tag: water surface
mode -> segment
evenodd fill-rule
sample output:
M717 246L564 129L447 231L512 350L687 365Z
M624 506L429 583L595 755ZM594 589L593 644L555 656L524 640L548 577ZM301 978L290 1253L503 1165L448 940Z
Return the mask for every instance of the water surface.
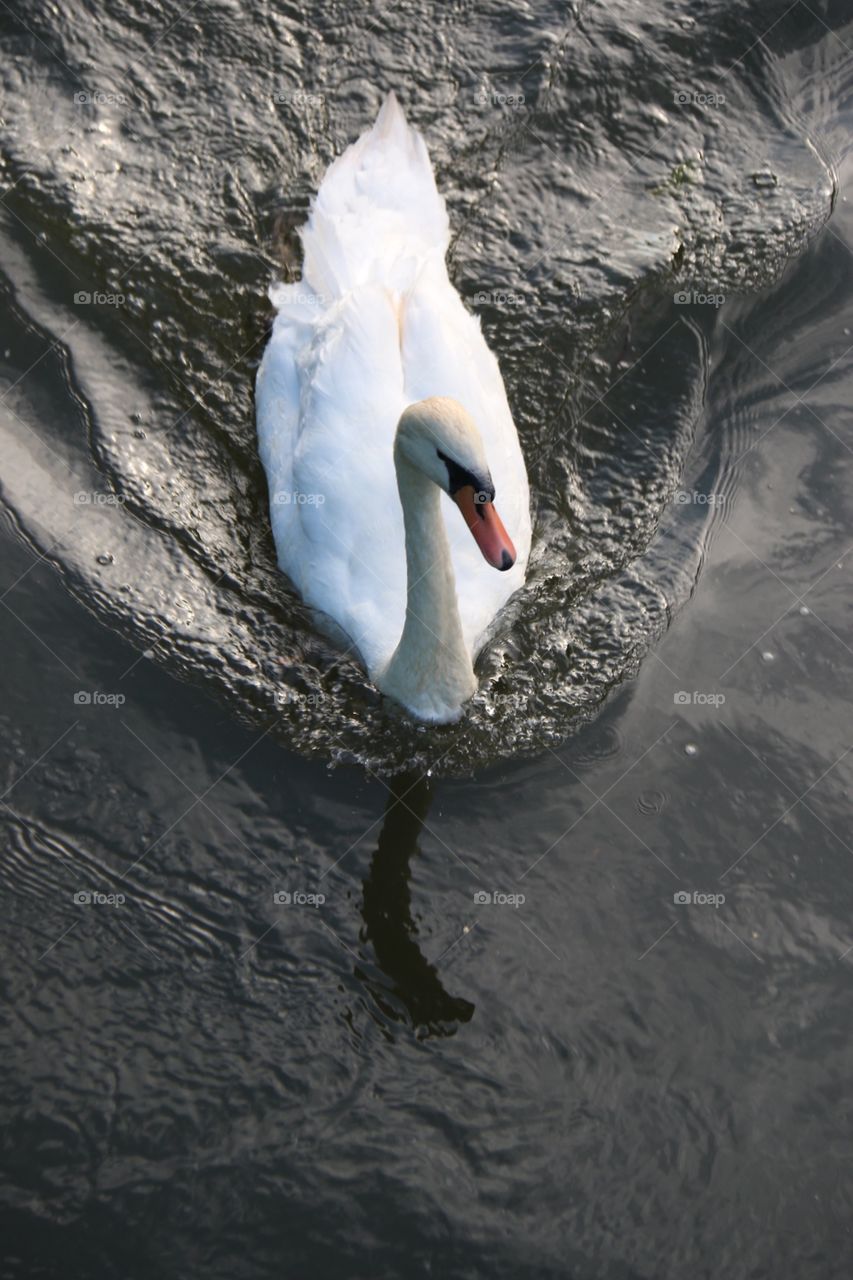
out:
M3 846L0 873L6 910L1 1199L4 1278L175 1276L717 1277L831 1280L849 1274L850 1173L844 1122L850 1065L850 475L853 314L849 144L852 29L841 6L815 10L794 6L480 5L243 9L235 5L4 10L3 361ZM427 137L454 224L453 277L500 358L532 477L538 543L529 588L481 661L482 690L463 726L435 731L409 726L322 643L276 568L252 426L252 378L267 332L266 284L298 266L293 234L329 160L369 122L390 86Z

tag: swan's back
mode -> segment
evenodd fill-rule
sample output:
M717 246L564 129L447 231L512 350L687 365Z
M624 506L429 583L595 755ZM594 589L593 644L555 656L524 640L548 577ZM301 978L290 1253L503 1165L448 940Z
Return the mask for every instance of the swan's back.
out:
M305 255L300 283L274 286L269 294L279 313L257 379L257 417L260 451L271 493L271 518L280 564L311 607L331 617L359 650L372 677L388 662L401 635L407 602L403 521L393 461L393 438L401 412L411 402L431 395L452 396L466 407L480 427L497 491L498 506L519 552L515 568L500 575L485 563L449 498L442 498L455 573L463 633L473 655L491 619L523 581L530 541L529 499L526 472L496 360L447 277L448 218L422 138L408 124L393 94L388 95L373 126L328 168L301 236Z
M449 242L449 225L445 204L437 190L426 146L421 136L409 126L393 92L388 94L373 126L330 165L320 187L309 221L301 236L305 255L302 275L330 300L369 282L377 282L396 290L407 290L426 257L437 256L443 261Z

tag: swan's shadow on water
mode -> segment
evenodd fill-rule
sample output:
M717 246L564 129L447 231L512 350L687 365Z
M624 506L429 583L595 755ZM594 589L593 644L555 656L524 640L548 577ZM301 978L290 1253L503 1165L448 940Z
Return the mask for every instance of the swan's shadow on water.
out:
M432 798L432 785L426 777L411 773L392 778L383 824L376 850L363 883L362 941L371 943L377 964L391 986L370 978L362 969L355 972L385 1017L397 1022L409 1020L421 1036L454 1034L459 1024L471 1020L475 1006L464 998L451 996L445 989L434 966L425 957L417 942L417 927L411 915L411 859L418 851L418 843Z

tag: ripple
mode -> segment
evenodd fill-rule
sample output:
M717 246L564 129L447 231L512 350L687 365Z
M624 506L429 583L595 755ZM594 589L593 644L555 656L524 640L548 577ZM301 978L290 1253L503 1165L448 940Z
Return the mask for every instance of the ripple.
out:
M636 807L641 814L648 816L661 813L666 803L668 798L665 792L650 790L639 793L636 802Z

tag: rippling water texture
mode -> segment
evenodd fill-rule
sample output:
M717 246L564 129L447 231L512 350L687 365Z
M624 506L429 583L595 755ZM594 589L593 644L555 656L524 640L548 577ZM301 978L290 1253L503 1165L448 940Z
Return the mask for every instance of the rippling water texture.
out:
M47 5L2 5L2 402L0 887L5 921L0 1068L0 1277L4 1280L324 1279L595 1280L849 1280L851 1258L849 1141L851 892L850 591L853 310L852 21L840 3L341 4ZM275 564L253 426L252 385L269 326L268 284L299 273L297 228L330 160L372 120L392 86L427 139L454 228L451 275L500 358L531 475L536 527L530 578L480 660L481 689L462 725L432 731L409 724L319 639Z
M804 78L823 64L826 30L800 6L770 16L765 5L706 5L701 18L671 5L496 6L399 4L368 14L355 5L249 10L206 2L188 11L38 7L2 15L12 56L3 70L5 196L2 235L14 336L8 359L3 477L7 500L28 535L88 606L176 675L206 684L260 724L274 715L281 738L298 749L394 770L421 760L453 771L562 740L579 711L591 708L631 669L689 591L706 528L670 506L688 453L703 444L708 335L714 304L677 305L672 297L716 297L772 281L828 216L836 189L831 158L802 103ZM501 359L535 494L536 545L528 585L480 662L481 691L462 730L419 732L371 692L356 664L333 662L275 564L253 426L252 381L270 320L265 292L272 279L298 270L294 233L329 161L370 122L391 84L428 141L453 224L452 276ZM707 480L724 468L731 442L716 431Z

